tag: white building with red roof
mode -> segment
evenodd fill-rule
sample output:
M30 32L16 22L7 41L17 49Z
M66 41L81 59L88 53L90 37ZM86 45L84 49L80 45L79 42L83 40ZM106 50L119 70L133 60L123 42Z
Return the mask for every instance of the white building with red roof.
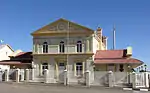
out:
M1 45L0 46L0 69L3 70L13 68L31 68L32 56L31 57L32 52L23 52L22 50L18 50L14 51L10 46L11 45L5 44Z

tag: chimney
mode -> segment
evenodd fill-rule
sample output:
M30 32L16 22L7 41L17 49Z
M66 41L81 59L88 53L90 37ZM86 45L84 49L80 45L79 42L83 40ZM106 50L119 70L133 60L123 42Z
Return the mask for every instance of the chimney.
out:
M102 41L105 46L105 47L107 51L107 37L106 36L102 36Z
M132 56L132 47L128 46L130 47L127 47L127 51L126 56Z
M97 35L101 40L102 38L102 30L99 26L97 29Z

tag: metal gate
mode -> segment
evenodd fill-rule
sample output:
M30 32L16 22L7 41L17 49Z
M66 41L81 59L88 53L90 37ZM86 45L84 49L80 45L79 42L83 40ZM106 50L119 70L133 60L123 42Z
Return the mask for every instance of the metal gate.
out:
M0 82L4 81L4 77L5 77L4 73L5 71L4 70L0 70Z
M9 72L9 81L15 81L16 79L16 69L10 69Z
M133 83L134 87L139 88L148 88L150 86L149 81L150 83L149 75L150 73L146 72L138 72L140 73L135 73L134 81L134 85Z
M144 73L136 73L135 76L135 81L136 87L145 87L145 82Z

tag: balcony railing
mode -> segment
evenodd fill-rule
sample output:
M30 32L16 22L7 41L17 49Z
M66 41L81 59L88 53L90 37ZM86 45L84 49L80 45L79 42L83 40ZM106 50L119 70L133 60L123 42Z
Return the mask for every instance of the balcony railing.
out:
M36 54L51 54L64 53L78 53L77 50L77 46L75 45L65 45L65 51L64 52L60 52L59 48L60 50L59 45L48 45L48 52L47 53L43 53L43 47L41 46L38 47L36 51L33 52ZM85 48L83 43L82 48L82 52L79 53L81 53L85 52ZM34 50L35 50L35 49L34 48Z

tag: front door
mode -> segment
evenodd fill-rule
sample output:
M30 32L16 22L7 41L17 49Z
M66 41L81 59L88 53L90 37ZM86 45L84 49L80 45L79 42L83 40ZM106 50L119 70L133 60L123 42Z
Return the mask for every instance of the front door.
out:
M64 80L64 71L66 67L65 68L65 63L63 62L59 62L58 65L58 72L59 78L59 82L63 82Z
M42 66L42 75L44 75L44 70L47 69L48 69L48 63L43 63Z

